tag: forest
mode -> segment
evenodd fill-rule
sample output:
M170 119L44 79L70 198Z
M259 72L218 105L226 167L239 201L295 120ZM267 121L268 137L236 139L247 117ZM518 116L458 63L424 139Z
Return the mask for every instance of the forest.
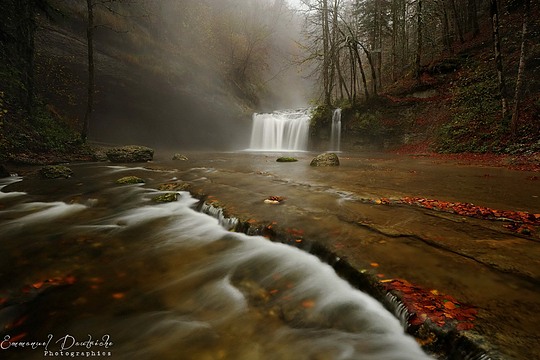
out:
M332 108L343 107L344 124L343 135L353 147L374 143L385 148L419 152L514 154L532 156L540 150L539 43L538 5L530 0L439 0L435 1L377 0L303 0L289 3L284 0L168 1L123 0L32 0L1 2L0 144L2 161L29 161L42 153L88 153L87 139L112 143L135 142L152 145L203 148L234 148L249 131L250 113L283 108L313 106L312 132L316 142L320 128L329 124Z

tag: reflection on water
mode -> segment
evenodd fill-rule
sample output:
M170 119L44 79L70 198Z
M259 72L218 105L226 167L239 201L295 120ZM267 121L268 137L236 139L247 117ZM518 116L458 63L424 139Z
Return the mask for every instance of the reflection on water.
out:
M71 196L64 188L61 202L54 193L37 199L30 194L0 192L0 238L2 249L0 256L0 325L4 330L1 334L17 341L38 341L37 349L19 348L2 341L2 358L42 358L60 351L62 344L67 352L100 352L120 359L428 359L413 339L405 335L398 321L373 299L351 287L318 259L299 250L261 238L232 233L223 228L216 219L193 210L196 201L186 192L181 192L177 202L158 204L150 201L157 191L141 186L119 186L110 180L112 174L120 169L94 168L92 186L74 183Z

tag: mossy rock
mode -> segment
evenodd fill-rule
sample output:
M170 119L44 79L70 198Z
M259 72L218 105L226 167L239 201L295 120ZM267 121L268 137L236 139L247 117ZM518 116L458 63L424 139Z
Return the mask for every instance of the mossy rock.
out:
M296 162L299 160L293 157L281 157L276 160L278 162Z
M173 156L172 160L188 161L188 157L184 155L177 153Z
M105 162L109 160L109 159L105 151L101 150L96 150L92 155L94 161L101 162Z
M174 192L169 193L163 194L153 198L153 201L160 203L171 202L177 201L178 195L178 193Z
M177 183L169 183L161 184L158 186L158 190L163 191L188 191L191 186L189 183L186 183L181 182Z
M108 159L112 162L124 163L141 162L145 162L153 160L154 150L144 146L128 145L130 146L117 147L107 150L106 154Z
M324 153L322 154L321 154L316 157L311 161L310 166L320 167L333 166L339 166L340 162L338 156L334 153Z
M127 176L121 178L116 181L117 184L123 184L121 185L130 184L136 184L145 183L145 181L143 179L136 176Z
M40 169L40 175L44 178L48 179L69 178L73 176L73 170L68 167L61 165L47 165L49 166L45 166Z

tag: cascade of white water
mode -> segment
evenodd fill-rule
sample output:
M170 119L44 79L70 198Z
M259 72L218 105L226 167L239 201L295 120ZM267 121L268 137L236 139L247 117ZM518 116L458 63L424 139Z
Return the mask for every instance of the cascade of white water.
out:
M333 111L332 122L330 151L334 151L338 152L340 151L341 141L341 110L342 109L338 108Z
M250 146L250 150L277 151L303 151L307 150L310 117L308 109L298 110L276 111L272 113L267 113L261 114L255 113L253 116L253 125Z

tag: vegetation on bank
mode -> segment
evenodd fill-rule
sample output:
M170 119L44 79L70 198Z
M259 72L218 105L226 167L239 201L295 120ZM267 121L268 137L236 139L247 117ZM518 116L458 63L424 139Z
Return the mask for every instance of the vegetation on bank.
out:
M333 107L342 107L342 133L348 145L373 144L387 148L407 147L411 151L447 153L473 153L532 154L540 152L540 69L538 61L540 49L537 44L540 37L539 9L536 3L525 0L481 1L455 1L453 10L446 2L427 2L420 0L405 2L399 0L383 3L373 0L360 1L350 5L321 0L311 10L313 19L312 41L323 53L317 59L320 82L320 104L313 113L312 134L324 139L324 128L330 128ZM341 14L331 17L326 14L334 12Z

